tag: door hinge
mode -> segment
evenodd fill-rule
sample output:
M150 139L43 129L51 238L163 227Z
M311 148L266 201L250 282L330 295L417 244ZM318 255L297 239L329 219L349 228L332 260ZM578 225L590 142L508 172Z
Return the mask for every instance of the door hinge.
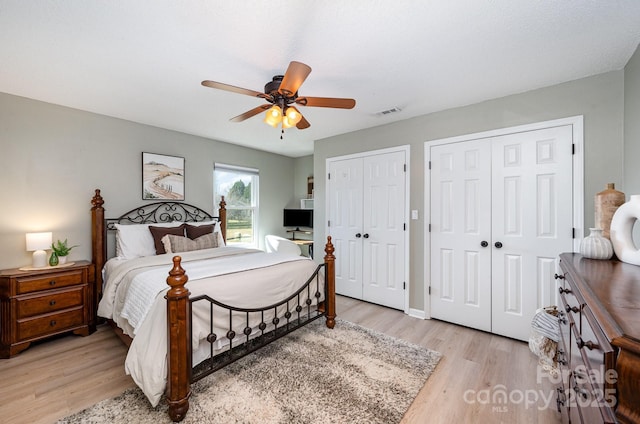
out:
M330 173L328 173L328 180L330 180Z
M572 155L575 155L575 143L573 143L572 146Z
M575 239L575 228L572 228L572 239Z
M431 286L429 286L428 289L428 294L431 295Z
M428 227L428 232L431 232L431 225L429 222Z
M330 220L328 220L327 226L330 227Z
M428 169L431 170L431 161L429 161L428 164Z
M406 231L406 223L404 223L403 226L403 231Z
M405 163L404 165L404 170L405 174L407 170L407 166Z
M406 290L406 282L403 282L403 290Z

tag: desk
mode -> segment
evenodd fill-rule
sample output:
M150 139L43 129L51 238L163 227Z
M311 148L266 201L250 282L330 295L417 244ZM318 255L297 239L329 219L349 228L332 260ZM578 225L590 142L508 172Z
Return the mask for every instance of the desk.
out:
M309 255L312 259L313 257L313 240L308 240L292 239L288 239L300 246L308 246Z

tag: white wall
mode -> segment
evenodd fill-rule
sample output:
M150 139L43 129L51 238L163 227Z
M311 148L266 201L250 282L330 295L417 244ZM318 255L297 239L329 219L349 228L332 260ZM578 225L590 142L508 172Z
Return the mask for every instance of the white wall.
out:
M624 167L624 184L621 189L624 191L628 199L630 195L636 194L640 194L640 168L639 164L640 158L640 46L639 46L625 68L625 77L624 108L625 112L624 127L625 152Z
M54 239L68 238L70 243L81 245L72 251L71 260L91 259L90 201L95 188L101 188L107 217L115 217L145 202L141 200L141 151L185 157L185 202L213 212L212 176L214 161L260 169L260 243L264 234L282 230L282 209L290 202L294 192L294 159L278 155L91 113L0 93L0 174L2 181L0 216L0 269L23 266L31 263L31 254L25 251L25 232L52 230Z
M410 179L411 195L410 208L419 210L420 219L410 221L410 307L423 311L425 279L423 273L424 262L423 251L424 228L428 220L428 211L422 210L424 203L424 145L425 141L579 115L584 115L585 163L585 228L593 226L594 218L593 195L606 187L606 183L611 182L621 185L623 176L624 71L615 71L591 77L489 101L417 117L394 123L328 138L315 143L314 158L315 184L315 240L317 245L324 242L325 236L323 226L317 224L326 222L324 201L326 180L325 162L327 158L405 144L411 144Z

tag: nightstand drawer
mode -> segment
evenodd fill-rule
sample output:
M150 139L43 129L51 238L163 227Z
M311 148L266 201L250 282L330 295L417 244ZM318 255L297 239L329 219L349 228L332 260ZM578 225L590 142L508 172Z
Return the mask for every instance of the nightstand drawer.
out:
M23 294L32 292L81 284L83 281L83 270L73 270L71 271L63 272L37 277L22 277L17 279L17 294Z
M30 319L20 320L17 323L17 335L19 340L25 340L39 336L51 334L77 326L83 325L84 321L84 307L78 307L78 308L57 314L52 314Z
M37 296L23 297L16 299L17 307L17 318L20 319L33 316L57 311L77 306L83 306L85 297L85 286L79 286L63 291L59 291L55 293Z

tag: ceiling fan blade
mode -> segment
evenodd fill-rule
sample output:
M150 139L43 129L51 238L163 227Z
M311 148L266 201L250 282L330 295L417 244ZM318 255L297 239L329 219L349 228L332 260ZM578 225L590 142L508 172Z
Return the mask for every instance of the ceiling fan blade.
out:
M258 114L268 109L273 106L269 104L264 104L248 111L242 114L230 119L230 121L235 122L241 122Z
M293 60L289 65L287 70L282 80L278 91L285 96L289 97L294 95L305 80L311 71L311 68L307 65Z
M294 101L298 104L302 106L335 108L352 109L356 103L355 99L341 98L309 97L299 97Z
M236 93L250 96L255 97L267 98L268 96L266 94L252 90L247 89L213 81L206 80L201 83L204 86L208 87L227 91Z
M303 115L301 115L302 117L300 121L296 124L296 127L301 130L304 129L308 128L310 127L310 123L305 119Z

